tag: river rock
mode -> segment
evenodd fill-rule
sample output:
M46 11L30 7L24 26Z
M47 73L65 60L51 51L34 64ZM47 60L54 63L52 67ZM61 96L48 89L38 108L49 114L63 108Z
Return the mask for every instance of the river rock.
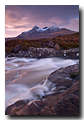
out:
M73 48L71 49L63 50L63 56L66 58L75 59L79 59L79 48Z
M77 59L79 59L79 51L74 52L76 51L67 53L68 58Z
M60 48L61 47L57 44L55 44L54 48L55 50L59 50Z
M34 47L28 47L28 52L35 52L37 49Z
M5 56L8 57L26 57L37 58L41 58L56 57L60 57L70 59L79 59L79 48L74 48L65 50L58 48L61 46L58 47L57 43L54 48L46 48L48 47L44 48L41 48L29 47L27 51L26 50L24 51L19 50L21 49L16 50L16 49L14 50L19 52L11 53L5 53ZM15 48L20 48L18 46Z
M21 50L22 48L22 46L17 45L14 49L15 52L17 52Z
M48 47L53 48L54 46L54 42L53 41L49 41L47 44Z
M55 116L64 115L79 115L79 64L74 64L76 65L72 65L64 68L61 68L55 71L49 75L48 79L52 82L56 84L57 84L56 89L55 89L53 94L45 96L42 100L38 101L35 101L28 105L28 102L30 101L25 102L25 100L21 101L18 101L12 105L8 106L5 113L7 115L57 115ZM75 77L72 77L73 76Z

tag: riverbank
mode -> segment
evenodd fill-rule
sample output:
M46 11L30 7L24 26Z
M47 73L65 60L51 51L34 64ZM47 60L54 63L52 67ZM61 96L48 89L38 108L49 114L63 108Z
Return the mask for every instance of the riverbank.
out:
M53 48L41 48L29 47L28 50L24 51L20 51L20 49L18 52L14 53L9 53L5 52L5 56L8 57L22 57L37 58L46 58L55 57L59 57L71 59L79 59L79 48L66 49L62 49L56 50Z

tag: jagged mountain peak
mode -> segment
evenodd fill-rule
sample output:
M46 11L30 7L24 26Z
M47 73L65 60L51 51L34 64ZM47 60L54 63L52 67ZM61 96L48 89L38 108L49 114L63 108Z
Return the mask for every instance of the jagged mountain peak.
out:
M70 34L75 33L75 31L71 31L71 30L65 28L61 28L54 26L49 27L45 26L46 27L41 28L36 25L31 29L31 30L23 32L19 35L18 34L17 38L22 39L32 39L45 38L49 38L61 35L66 35Z
M55 26L47 27L48 26L41 28L36 25L31 29L31 30L23 32L24 33L29 33L27 32L31 31L31 33L35 31L39 32L52 31L50 32L55 31L59 30L59 28Z
M39 27L35 25L32 29L36 29L35 30L39 28Z
M61 28L55 26L51 26L49 29L52 31L57 31Z

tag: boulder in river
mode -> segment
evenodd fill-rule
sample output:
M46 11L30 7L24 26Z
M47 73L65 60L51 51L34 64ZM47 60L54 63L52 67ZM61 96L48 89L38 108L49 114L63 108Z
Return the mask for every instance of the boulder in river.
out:
M7 115L54 115L58 116L65 115L73 116L72 115L78 116L79 114L79 64L74 64L76 65L72 65L64 68L61 68L55 71L49 75L48 80L49 80L54 83L57 84L56 88L53 92L53 94L47 95L39 101L40 100L34 101L30 104L28 106L28 103L23 100L18 101L12 105L8 106L5 113Z

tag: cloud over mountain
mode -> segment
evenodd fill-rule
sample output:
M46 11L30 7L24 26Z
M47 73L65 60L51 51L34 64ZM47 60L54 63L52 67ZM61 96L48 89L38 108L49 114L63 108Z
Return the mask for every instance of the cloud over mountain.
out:
M30 30L36 23L36 25L41 27L42 28L44 26L49 26L49 27L53 25L61 27L66 27L66 28L74 30L79 31L79 23L78 25L79 19L79 6L77 5L6 5L5 8L5 17L6 33L6 37L12 37L16 36L22 32L23 31Z

